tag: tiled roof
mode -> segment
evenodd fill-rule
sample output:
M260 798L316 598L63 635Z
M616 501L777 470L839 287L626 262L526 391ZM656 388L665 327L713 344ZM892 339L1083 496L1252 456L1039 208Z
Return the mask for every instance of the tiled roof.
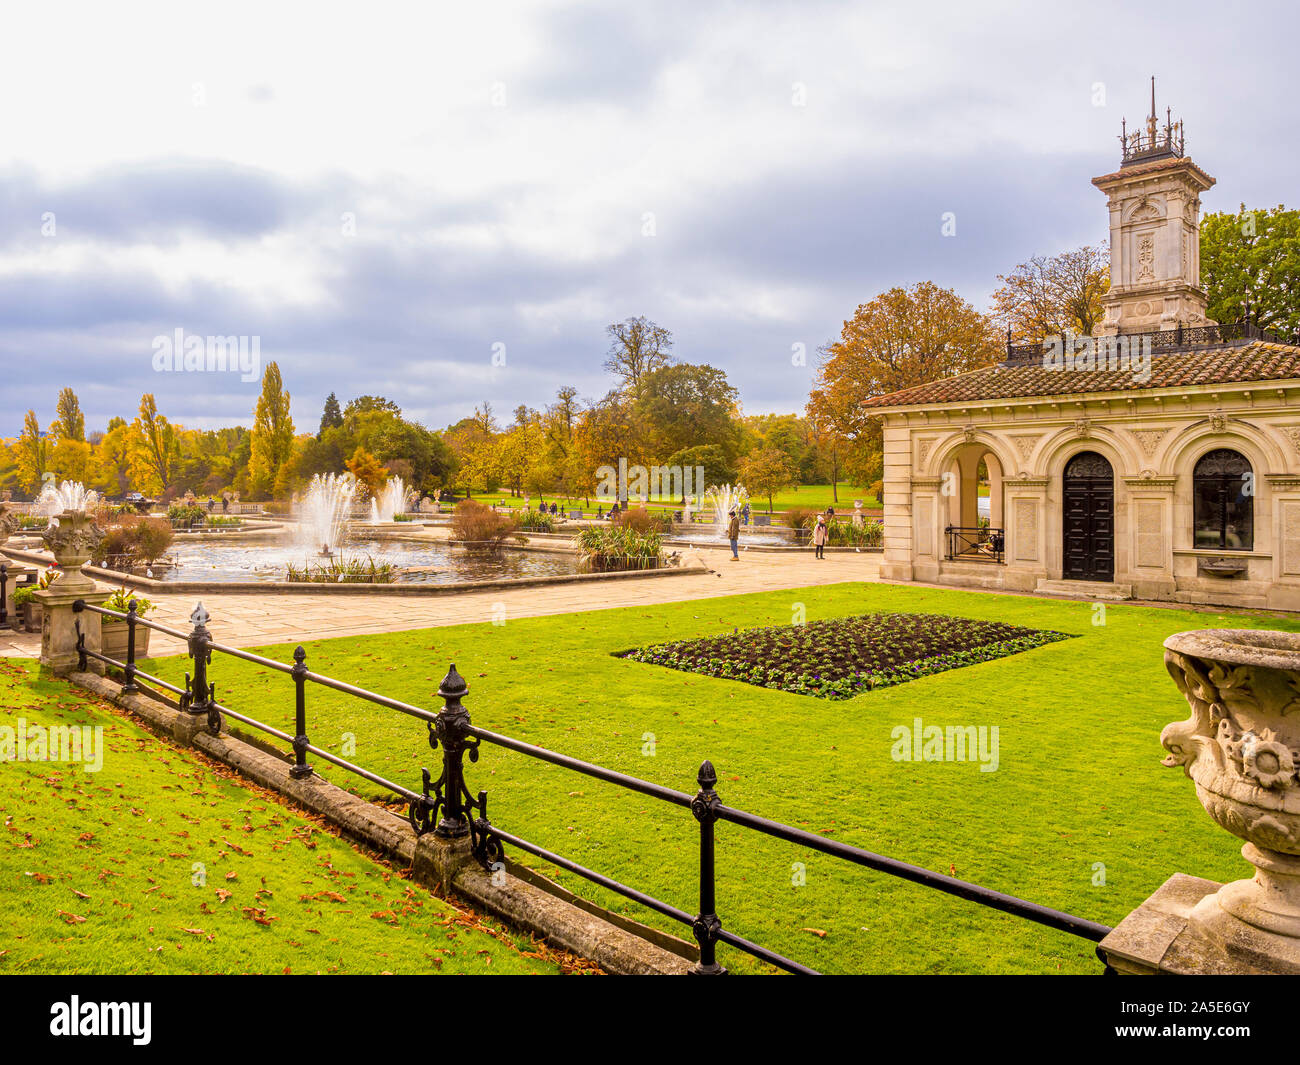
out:
M1295 380L1300 385L1300 346L1254 340L1246 344L1216 346L1155 355L1151 361L1149 380L1136 381L1133 370L1091 370L1047 369L1041 365L994 366L946 378L862 401L865 408L924 406L957 402L975 402L1004 399L1121 392L1137 390L1256 381Z

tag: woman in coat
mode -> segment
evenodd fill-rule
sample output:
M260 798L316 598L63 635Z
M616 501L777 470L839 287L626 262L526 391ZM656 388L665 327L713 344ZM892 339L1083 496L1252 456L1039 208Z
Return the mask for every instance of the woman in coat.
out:
M817 521L813 534L813 542L815 546L815 557L819 559L824 559L824 548L828 539L829 529L824 515L819 515Z

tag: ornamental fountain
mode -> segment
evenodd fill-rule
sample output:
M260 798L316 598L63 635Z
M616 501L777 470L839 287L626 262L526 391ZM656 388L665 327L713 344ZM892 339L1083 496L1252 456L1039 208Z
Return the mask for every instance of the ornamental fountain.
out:
M716 485L707 489L704 495L705 505L712 505L715 515L715 529L719 537L724 537L727 529L730 514L733 509L738 515L750 499L747 490L741 485Z
M334 550L341 545L346 535L347 524L358 487L357 480L349 473L331 474L313 476L300 505L297 540L301 547L315 552L322 557L333 557Z
M407 489L404 480L399 476L393 476L371 500L370 521L372 525L395 522L398 516L404 514L406 510Z

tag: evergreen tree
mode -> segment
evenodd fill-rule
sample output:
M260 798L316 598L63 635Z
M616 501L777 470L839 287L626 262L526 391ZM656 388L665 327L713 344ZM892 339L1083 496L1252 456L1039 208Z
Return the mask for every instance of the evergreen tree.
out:
M326 399L317 436L318 440L328 428L340 428L343 424L343 415L335 393L331 392Z

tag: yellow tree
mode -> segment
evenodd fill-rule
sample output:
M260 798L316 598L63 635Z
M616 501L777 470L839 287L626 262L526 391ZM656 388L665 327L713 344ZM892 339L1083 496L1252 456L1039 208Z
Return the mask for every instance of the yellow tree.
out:
M249 468L251 489L258 494L265 495L272 491L281 468L293 456L294 428L290 413L290 395L284 389L281 375L277 362L269 362L262 377L262 389L255 409Z
M153 394L144 394L130 436L130 476L137 490L149 494L164 492L171 485L180 453L176 427L160 414Z
M131 487L132 454L140 447L133 425L115 418L108 431L93 450L87 472L88 482L92 488L107 495L116 496L125 494Z
M91 451L90 445L85 441L72 438L59 438L49 450L48 469L58 480L72 480L85 483L87 477Z
M23 429L14 448L19 483L24 490L34 492L39 490L43 482L47 468L48 450L46 441L42 436L36 414L32 409L26 413Z
M78 398L72 388L64 387L59 393L56 404L56 418L50 427L50 434L60 440L85 441L85 419L80 407Z

